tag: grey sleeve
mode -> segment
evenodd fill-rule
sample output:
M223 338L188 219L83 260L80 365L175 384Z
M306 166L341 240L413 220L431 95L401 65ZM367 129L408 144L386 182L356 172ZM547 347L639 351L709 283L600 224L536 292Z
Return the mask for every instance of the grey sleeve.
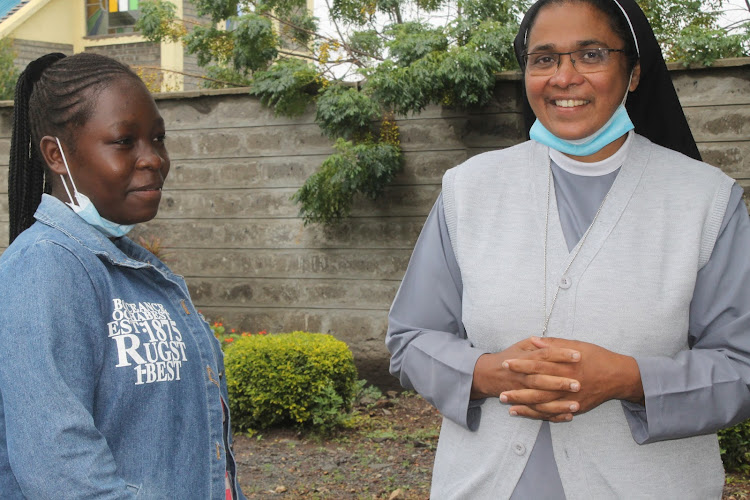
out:
M460 270L452 248L444 215L442 194L433 206L416 244L405 275L390 310L386 344L391 354L390 372L397 377L405 388L415 390L438 409L445 417L473 431L478 427L481 413L480 401L469 401L474 369L477 360L485 351L474 348L468 339L462 322L462 286Z
M750 260L747 255L750 248L750 221L746 207L742 200L742 189L735 183L732 190L720 232L710 259L698 274L690 311L689 338L691 349L680 353L674 357L649 357L637 358L645 395L645 407L627 402L623 404L633 437L638 444L710 433L750 417Z

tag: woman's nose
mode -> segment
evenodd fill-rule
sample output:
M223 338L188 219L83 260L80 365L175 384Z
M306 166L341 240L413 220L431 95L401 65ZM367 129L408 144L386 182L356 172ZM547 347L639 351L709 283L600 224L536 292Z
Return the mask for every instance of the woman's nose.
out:
M136 168L151 169L161 169L165 160L156 144L149 144L144 146L144 147L140 153L136 164Z
M549 83L556 86L565 87L582 83L583 79L582 75L577 71L571 54L562 54L556 71L550 78Z

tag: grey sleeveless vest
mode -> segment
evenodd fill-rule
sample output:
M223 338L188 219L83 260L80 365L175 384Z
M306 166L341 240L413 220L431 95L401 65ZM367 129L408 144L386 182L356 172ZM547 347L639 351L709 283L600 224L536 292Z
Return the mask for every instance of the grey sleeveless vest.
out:
M449 233L463 279L462 313L468 337L476 347L496 352L532 335L540 335L544 322L544 293L548 308L559 285L560 289L550 319L547 336L590 342L633 357L670 356L688 348L689 307L698 270L707 262L719 231L733 180L716 169L654 144L637 134L629 157L615 181L596 221L564 277L562 273L576 251L568 252L559 219L553 187L550 191L546 291L544 287L544 252L549 174L548 148L532 141L504 150L479 155L448 171L443 178L443 198ZM610 401L566 423L551 424L552 444L567 499L644 498L720 498L724 479L716 434L640 445L633 440L620 401ZM473 433L444 418L435 462L432 491L432 499L502 499L510 496L524 468L540 426L539 421L509 416L507 407L494 399L484 401L479 429Z

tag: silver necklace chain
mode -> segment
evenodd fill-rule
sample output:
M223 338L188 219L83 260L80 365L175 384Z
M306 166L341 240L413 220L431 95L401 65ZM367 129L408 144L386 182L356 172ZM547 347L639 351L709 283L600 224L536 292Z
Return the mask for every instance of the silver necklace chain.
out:
M546 334L551 316L560 288L559 280L550 307L548 315L547 311L547 258L548 236L550 207L550 203L552 184L552 168L549 164L548 173L547 208L545 220L544 255L544 278L543 301L543 315L545 319L541 335L543 338ZM572 257L561 275L565 276L582 248L609 195L609 190L601 203L591 223L581 238Z

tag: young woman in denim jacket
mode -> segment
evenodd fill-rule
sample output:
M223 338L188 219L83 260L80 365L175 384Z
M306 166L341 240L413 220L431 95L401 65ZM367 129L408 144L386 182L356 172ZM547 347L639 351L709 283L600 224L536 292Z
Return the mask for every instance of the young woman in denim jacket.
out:
M218 343L192 303L184 280L170 271L159 259L124 236L133 225L155 217L170 162L165 145L165 124L147 88L129 68L107 57L86 53L70 56L50 54L30 63L17 84L9 182L10 244L0 259L0 455L0 496L5 499L36 498L171 498L224 499L244 498L236 481L222 354Z

